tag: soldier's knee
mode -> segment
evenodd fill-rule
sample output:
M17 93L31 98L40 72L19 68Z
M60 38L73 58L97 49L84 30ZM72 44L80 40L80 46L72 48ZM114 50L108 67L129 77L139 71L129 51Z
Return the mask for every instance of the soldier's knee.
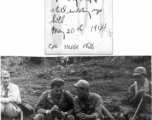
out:
M6 105L5 103L5 114L11 118L13 118L19 116L21 109L15 104L11 103L7 103Z
M42 114L37 114L34 118L34 120L44 120L45 118L46 117Z
M67 115L66 120L75 120L75 117L72 115Z
M1 113L3 114L4 113L5 105L6 104L1 103Z

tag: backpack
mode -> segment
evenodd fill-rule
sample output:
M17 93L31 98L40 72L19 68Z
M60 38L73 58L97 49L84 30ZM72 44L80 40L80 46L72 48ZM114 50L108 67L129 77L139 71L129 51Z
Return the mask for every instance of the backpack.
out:
M20 110L22 110L24 115L26 116L32 114L33 114L34 108L26 101L21 101L23 102L17 105L22 109Z

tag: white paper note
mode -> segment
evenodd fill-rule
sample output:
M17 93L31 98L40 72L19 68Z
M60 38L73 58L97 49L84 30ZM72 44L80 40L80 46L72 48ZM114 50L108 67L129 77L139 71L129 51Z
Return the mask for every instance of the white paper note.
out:
M45 50L45 54L68 55L91 55L96 54L94 55L107 54L112 54L112 40L113 36L112 25L112 0L45 0L45 5L44 10L45 8L44 21L44 26Z

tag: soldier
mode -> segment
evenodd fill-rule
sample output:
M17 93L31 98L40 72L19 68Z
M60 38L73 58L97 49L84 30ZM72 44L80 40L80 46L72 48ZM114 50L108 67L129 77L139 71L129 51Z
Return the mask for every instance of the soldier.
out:
M64 90L64 80L60 78L56 78L51 81L51 90L48 90L42 93L36 106L35 110L37 113L37 114L34 118L34 120L55 120L56 118L59 119L71 120L75 120L74 116L73 115L74 112L73 107L74 107L73 100L71 93L68 91Z
M109 113L107 109L103 106L102 102L102 98L98 94L90 92L90 87L89 83L85 80L80 80L75 84L74 85L76 89L77 95L74 100L74 109L76 117L77 118L80 120L102 120L103 118L102 112L103 112L112 120L114 120L113 116Z
M140 66L140 67L135 68L134 71L133 75L135 79L135 80L134 84L131 85L129 89L129 100L128 98L130 105L131 105L135 108L137 108L138 105L140 101L141 101L140 109L139 110L134 120L151 120L152 118L151 114L151 110L152 106L151 107L152 93L151 95L152 87L152 83L147 80L146 75L146 70L145 68ZM132 115L130 113L130 116L133 116L133 115L135 111L134 110ZM132 120L132 117L129 118ZM142 99L142 102L141 100Z
M5 70L1 71L1 79L2 85L0 91L1 89L0 93L1 105L1 111L2 117L5 116L11 118L17 117L20 114L21 110L17 105L17 104L21 103L21 100L20 93L18 85L11 83L11 79L10 74L8 71L3 71Z

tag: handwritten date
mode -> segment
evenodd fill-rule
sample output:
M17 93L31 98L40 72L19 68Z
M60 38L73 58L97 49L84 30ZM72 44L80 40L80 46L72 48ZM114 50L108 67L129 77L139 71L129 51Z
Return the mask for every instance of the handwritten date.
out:
M52 34L61 33L63 34L63 39L65 39L65 33L60 29L54 27L56 26L53 26L51 30L52 32Z

